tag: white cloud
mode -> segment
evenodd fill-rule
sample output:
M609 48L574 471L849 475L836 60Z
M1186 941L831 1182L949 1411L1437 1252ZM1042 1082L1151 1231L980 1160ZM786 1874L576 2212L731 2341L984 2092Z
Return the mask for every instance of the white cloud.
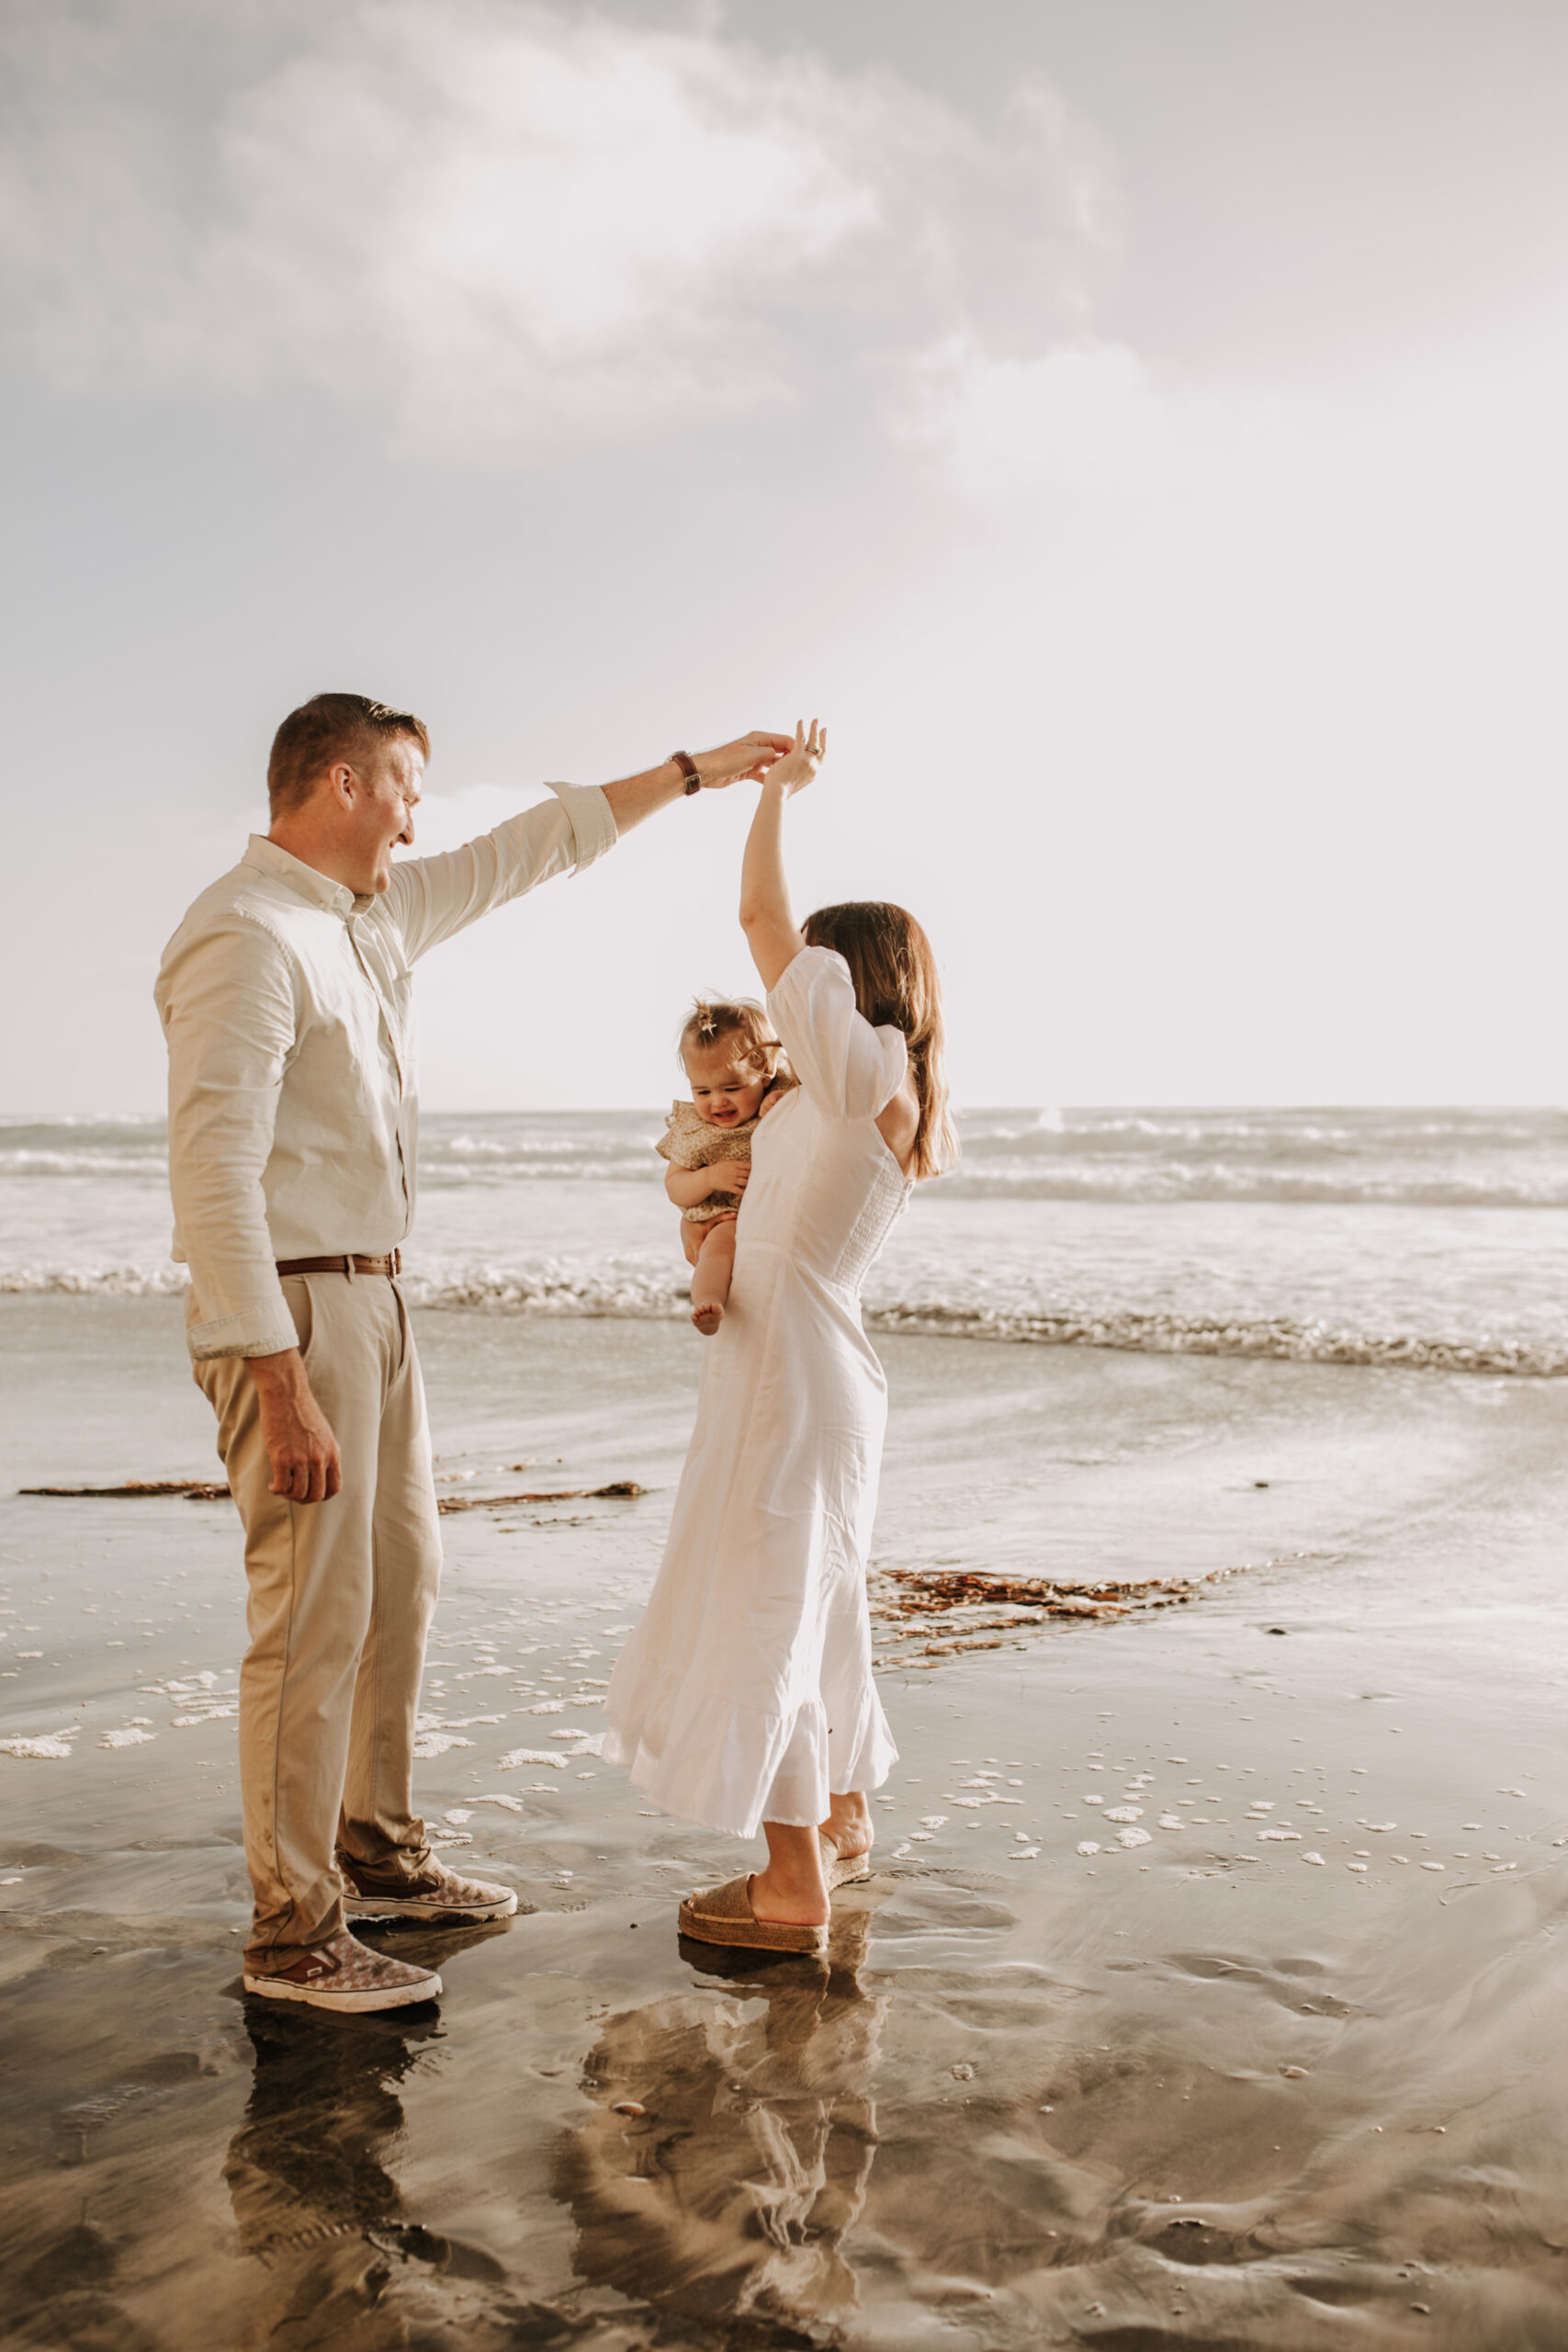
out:
M1106 169L1089 135L1051 92L1022 92L991 135L886 74L836 74L807 54L772 59L728 40L629 26L590 10L487 0L367 0L322 13L279 0L263 34L249 9L228 23L201 0L123 1L92 16L22 3L0 36L0 80L11 84L13 123L0 189L0 284L8 281L14 334L56 380L244 394L310 386L425 440L500 439L562 422L597 428L688 406L775 400L840 358L897 362L976 315L987 335L1005 319L1030 339L1083 308L1083 277L1106 243ZM190 104L191 78L219 85Z
M1123 345L1081 338L1026 357L994 356L966 334L949 338L923 358L900 423L905 438L930 453L958 484L981 493L1056 489L1103 492L1141 486L1167 477L1182 454L1174 408L1137 354Z
M436 855L459 846L498 826L547 794L533 785L475 783L444 792L426 787L416 814L414 845L409 855Z

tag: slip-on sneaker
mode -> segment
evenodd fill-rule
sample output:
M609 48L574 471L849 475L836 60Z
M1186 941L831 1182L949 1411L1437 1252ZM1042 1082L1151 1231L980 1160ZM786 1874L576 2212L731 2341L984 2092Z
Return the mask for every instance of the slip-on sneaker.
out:
M502 1884L462 1877L431 1855L415 1877L402 1877L355 1862L339 1852L337 1862L344 1887L344 1910L353 1917L412 1919L434 1925L491 1921L512 1916L518 1909L515 1891Z
M270 2000L296 2002L347 2014L389 2009L434 2000L443 1992L441 1977L431 1970L397 1962L369 1949L345 1931L313 1949L286 1971L265 1974L244 1970L243 1979L246 1992Z

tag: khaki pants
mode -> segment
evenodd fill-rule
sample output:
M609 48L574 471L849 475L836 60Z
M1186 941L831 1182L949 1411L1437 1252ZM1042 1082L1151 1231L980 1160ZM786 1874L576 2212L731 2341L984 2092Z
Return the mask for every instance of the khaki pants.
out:
M271 1495L255 1388L243 1358L197 1363L194 1375L219 1416L218 1445L245 1530L249 1645L240 1673L240 1765L246 1857L254 1895L254 1919L244 1960L253 1972L277 1972L344 1927L333 1841L352 1860L415 1876L427 1853L423 1823L412 1813L412 1751L425 1642L439 1583L440 1546L422 1379L406 1308L394 1281L332 1272L283 1279L312 1390L339 1442L344 1485L335 1498L307 1506ZM192 1296L186 1320L201 1312Z

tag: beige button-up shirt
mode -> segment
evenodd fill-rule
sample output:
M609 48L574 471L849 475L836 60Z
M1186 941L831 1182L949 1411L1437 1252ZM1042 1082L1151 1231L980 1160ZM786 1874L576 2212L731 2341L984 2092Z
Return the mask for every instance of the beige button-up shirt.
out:
M170 1054L169 1143L175 1259L189 1262L198 1313L187 1334L195 1359L269 1354L299 1344L274 1261L313 1255L389 1252L408 1237L415 1208L418 1104L412 967L428 949L546 879L588 865L615 842L615 820L600 788L552 786L556 797L450 854L394 864L387 893L360 898L266 839L253 835L244 859L197 899L165 950L154 992Z

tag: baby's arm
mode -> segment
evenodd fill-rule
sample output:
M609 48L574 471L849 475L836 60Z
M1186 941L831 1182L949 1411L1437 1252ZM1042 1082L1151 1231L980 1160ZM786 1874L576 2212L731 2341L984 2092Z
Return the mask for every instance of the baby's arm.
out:
M699 1204L719 1190L738 1194L744 1193L750 1170L748 1163L727 1159L698 1169L687 1170L671 1165L666 1175L665 1187L670 1201L683 1209Z

